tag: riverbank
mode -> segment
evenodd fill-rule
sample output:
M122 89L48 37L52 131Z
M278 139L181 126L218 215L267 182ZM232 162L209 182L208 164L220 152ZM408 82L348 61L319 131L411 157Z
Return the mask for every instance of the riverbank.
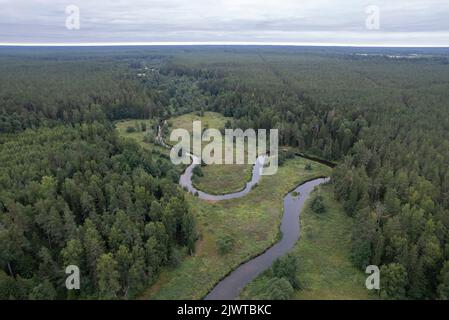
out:
M205 201L190 195L186 195L198 222L201 238L198 242L195 256L186 258L176 270L164 270L156 283L144 293L144 298L159 299L201 299L222 279L241 264L262 253L279 240L279 225L282 214L283 197L298 185L312 178L330 175L331 169L315 161L312 170L306 170L305 165L311 161L303 158L294 158L286 161L275 176L266 176L256 188L243 198L230 201L218 202ZM320 245L313 247L303 236L295 247L294 252L304 262L309 261L300 269L306 272L300 274L307 286L295 293L295 298L310 299L317 297L344 299L363 299L367 298L354 285L354 279L349 279L344 275L353 274L347 253L336 257L337 264L333 265L334 271L323 275L320 268L316 269L313 265L319 265L321 260L332 256L335 243L348 245L347 241L340 241L336 235L353 223L350 218L342 219L343 213L338 207L338 203L330 198L331 191L327 200L332 208L332 213L341 211L341 215L331 225L313 218L308 209L302 219L303 233L307 238L311 232L308 228L327 231L319 236L331 238L322 241L330 245L327 251ZM217 188L216 182L220 180L220 187L228 193L232 192L234 188L226 188L227 182L236 187L247 182L243 168L232 168L218 165L203 167L204 175L200 179L201 185L193 184L209 192ZM169 151L159 146L143 142L144 132L127 133L126 129L131 125L136 126L135 120L120 123L116 126L121 135L136 140L145 148L168 156ZM241 297L252 298L258 296L250 289L263 283L263 278L259 277L249 285ZM220 242L224 239L232 239L232 248L226 254L220 254ZM179 117L177 125L182 125L200 117L190 114ZM215 124L220 124L215 115L207 115L206 119L212 119ZM316 250L304 250L310 246Z
M350 258L350 248L352 224L352 219L345 214L342 207L335 199L333 194L332 185L319 186L312 194L300 216L301 226L301 236L291 253L299 260L299 271L296 275L301 287L293 293L292 299L300 299L304 300L315 299L369 299L376 298L364 287L366 275L352 265ZM265 286L270 277L268 271L250 283L241 293L239 299L257 299L260 294L264 292ZM319 193L323 198L327 212L319 214L313 212L310 207L311 201Z
M273 244L279 240L279 227L282 215L284 196L297 185L312 178L330 175L331 169L321 164L314 165L312 170L306 170L305 165L310 161L300 158L295 158L286 161L284 165L280 167L278 173L272 176L264 176L256 188L243 198L216 202L205 201L190 195L186 195L192 210L196 217L201 235L195 255L187 258L175 269L163 271L158 281L144 294L143 298L154 299L201 299L214 287L217 282L242 263L263 252ZM227 238L232 239L233 244L228 253L220 254L220 242Z

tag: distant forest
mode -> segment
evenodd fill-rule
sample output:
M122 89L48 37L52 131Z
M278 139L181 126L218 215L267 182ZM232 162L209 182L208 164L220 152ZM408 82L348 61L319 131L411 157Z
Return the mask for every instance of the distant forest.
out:
M195 221L177 184L179 173L167 159L143 150L135 143L121 140L113 128L114 121L129 118L161 120L191 111L215 111L234 118L229 126L237 128L279 128L281 145L338 163L332 177L335 194L355 223L352 244L353 264L362 269L371 264L382 266L382 299L449 299L449 52L442 50L228 47L173 47L168 48L117 48L51 49L1 48L0 53L0 276L0 298L31 299L54 298L134 298L150 285L163 267L176 267L184 256L194 252L197 235ZM69 264L80 265L88 290L66 296L64 267Z

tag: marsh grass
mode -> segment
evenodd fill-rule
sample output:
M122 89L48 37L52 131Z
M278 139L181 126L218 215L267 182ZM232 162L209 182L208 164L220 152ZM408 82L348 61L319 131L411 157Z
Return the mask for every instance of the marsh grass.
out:
M301 235L292 252L299 260L299 271L297 276L302 288L295 290L292 299L370 299L376 297L365 288L366 275L352 265L350 258L350 247L352 223L352 219L345 214L342 207L334 198L332 185L319 186L319 193L314 191L311 198L307 201L305 209L301 214ZM240 298L245 299L251 299L256 298L258 292L261 292L269 279L267 274L263 274L250 283L241 293ZM327 209L325 213L319 214L312 211L311 206L312 200L318 193L322 196ZM313 169L318 165L314 164Z

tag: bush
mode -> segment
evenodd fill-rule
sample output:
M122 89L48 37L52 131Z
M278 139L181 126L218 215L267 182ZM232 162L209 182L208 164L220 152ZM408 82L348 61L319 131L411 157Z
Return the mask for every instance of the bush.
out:
M182 258L183 255L181 250L177 248L173 248L170 253L169 258L169 264L172 268L176 268L177 267L181 264Z
M267 300L286 300L290 299L294 291L294 290L290 283L287 279L283 278L279 278L275 277L270 279L267 283L260 298Z
M202 171L201 166L195 166L193 170L192 171L193 175L200 177L204 177L202 176L204 175Z
M321 195L317 195L313 200L311 206L312 211L316 213L324 213L326 210L323 197Z
M292 255L288 255L283 257L282 257L274 262L272 268L273 275L277 278L284 278L288 280L290 284L294 289L298 289L300 287L299 282L297 279L298 265L297 258Z
M398 263L393 263L382 266L380 271L382 282L381 294L380 295L382 299L391 299L393 300L404 299L406 295L406 289L408 281L408 277L407 272L404 266Z
M278 155L278 166L283 166L286 160L286 156L284 152L280 152Z
M289 148L286 152L286 157L287 159L291 159L295 157L295 153L291 150Z
M151 131L150 131L144 136L143 141L146 143L151 143L155 142L155 136L153 132Z
M178 183L180 178L180 175L177 170L171 169L166 172L166 177L170 179L173 183Z
M223 255L230 252L234 247L235 242L233 238L229 235L221 235L217 241L217 243L218 251L220 255Z
M132 133L136 132L136 128L131 126L128 126L126 130L127 133Z
M312 170L312 166L311 163L306 163L305 168L305 170L310 171Z

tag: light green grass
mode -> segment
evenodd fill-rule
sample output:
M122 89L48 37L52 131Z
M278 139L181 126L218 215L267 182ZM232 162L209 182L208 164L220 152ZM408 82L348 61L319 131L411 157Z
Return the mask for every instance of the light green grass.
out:
M251 178L252 172L252 165L244 164L218 165L213 164L201 168L205 176L195 178L193 183L196 188L211 194L224 194L236 192L242 190ZM226 121L230 119L218 113L212 112L205 112L204 116L200 117L194 113L191 113L172 118L168 120L171 124L170 130L181 128L188 130L191 134L193 121L201 120L203 127L206 125L210 128L214 128L219 129L224 128ZM169 156L170 152L169 150L157 144L144 142L144 138L147 132L139 131L129 133L126 128L138 126L142 122L146 123L148 129L155 125L154 120L147 120L133 119L117 122L115 126L121 137L135 140L139 145L148 150ZM184 166L179 166L180 171L184 170ZM164 139L171 144L175 142L169 142L167 137ZM203 141L203 145L208 144Z
M200 116L195 113L190 113L175 117L171 118L167 121L171 123L171 129L183 128L189 131L189 133L192 133L193 123L195 121L201 121L202 128L213 128L217 129L224 128L226 121L230 120L233 118L226 117L219 113L213 112L204 112L204 116Z
M236 192L241 190L245 187L247 182L251 179L252 171L252 164L239 164L225 165L213 164L201 168L204 174L202 177L196 177L193 183L196 188L205 192L212 194L226 194ZM215 112L205 112L203 116L200 116L195 113L191 113L172 118L168 120L171 124L171 130L179 128L187 129L192 134L192 126L194 121L201 121L202 128L221 129L225 127L225 123L232 119ZM203 146L207 144L207 142L203 142ZM224 144L223 147L223 154L224 156Z
M197 221L201 239L197 244L197 249L194 256L186 258L178 268L164 271L157 282L144 294L143 298L150 299L199 299L205 296L219 280L243 262L261 253L278 240L279 232L279 225L283 207L283 199L286 193L302 182L311 178L324 175L329 175L331 170L323 165L315 164L312 171L304 170L305 163L309 161L301 158L296 158L287 161L278 171L276 175L263 177L258 186L246 196L238 199L216 202L204 201L186 194L188 201ZM231 252L223 256L219 255L216 243L217 239L224 234L230 235L235 241L235 247Z
M292 253L298 258L300 267L297 276L301 284L301 289L294 292L293 299L368 299L376 297L365 288L365 280L367 275L353 266L350 260L350 247L352 223L352 219L345 214L341 206L334 198L331 185L325 185L314 191L311 198L307 201L306 206L301 215L301 236ZM252 282L242 291L241 298L250 299L256 294L267 280L266 275L262 275ZM326 205L327 211L321 214L314 213L310 208L311 200L319 192L323 197Z
M144 142L144 138L146 134L150 131L155 124L154 120L133 119L131 120L125 120L119 121L115 123L115 127L121 137L125 138L132 139L138 143L142 147L147 150L159 152L166 155L169 155L169 150L161 146L157 145L153 143L148 143ZM147 127L147 131L143 131L139 130L135 132L127 132L127 127L135 127L141 124L141 123L145 123ZM154 131L154 135L158 134Z
M237 192L243 189L252 176L252 166L250 165L228 164L230 165L209 165L202 168L204 176L195 178L194 185L197 189L205 191L211 194L227 194Z

